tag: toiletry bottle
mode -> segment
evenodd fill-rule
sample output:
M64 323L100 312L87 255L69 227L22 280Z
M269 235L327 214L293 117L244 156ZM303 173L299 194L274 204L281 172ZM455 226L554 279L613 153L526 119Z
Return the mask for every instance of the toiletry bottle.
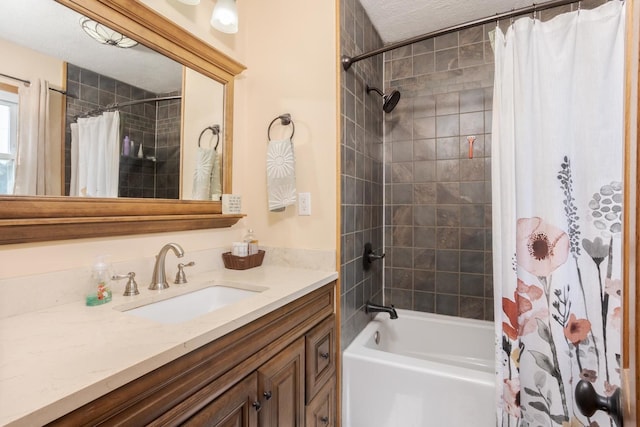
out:
M131 147L129 135L124 137L123 146L123 155L125 156L129 156L130 152L130 147Z
M104 260L105 256L98 256L92 268L92 273L85 300L87 306L92 306L101 305L110 302L112 299L112 294L110 286L111 277L107 263Z
M257 254L259 249L258 246L258 241L252 229L248 229L247 233L244 237L243 241L248 244L248 255L250 255Z
M135 144L133 140L130 140L130 148L129 153L132 157L134 154L134 150Z
M141 142L140 144L137 156L139 157L137 158L143 158L144 155L143 150L143 145Z

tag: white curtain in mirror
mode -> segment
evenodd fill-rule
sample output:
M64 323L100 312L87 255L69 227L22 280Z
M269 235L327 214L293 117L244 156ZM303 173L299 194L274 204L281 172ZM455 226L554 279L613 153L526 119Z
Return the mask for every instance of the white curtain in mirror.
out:
M56 148L51 144L49 100L49 86L47 80L33 79L30 86L19 86L19 99L18 138L14 195L43 195L60 194L60 183L59 178L54 178L51 169L47 164L46 159L56 157L52 151Z
M72 139L71 144L71 174L70 195L85 197L118 197L119 165L119 132L120 122L119 111L105 112L99 116L86 118L79 118L76 123L71 124Z

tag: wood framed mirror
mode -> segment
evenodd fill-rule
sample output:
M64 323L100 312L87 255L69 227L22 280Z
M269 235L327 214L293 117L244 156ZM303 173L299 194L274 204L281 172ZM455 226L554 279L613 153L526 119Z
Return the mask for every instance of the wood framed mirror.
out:
M61 196L0 196L0 244L4 244L149 233L228 227L236 223L243 215L222 215L221 202L187 200L65 197ZM217 50L136 0L55 0L60 4L126 35L140 43L223 85L224 89L223 143L224 153L222 162L223 178L223 193L232 193L233 115L234 77L245 69L243 65Z

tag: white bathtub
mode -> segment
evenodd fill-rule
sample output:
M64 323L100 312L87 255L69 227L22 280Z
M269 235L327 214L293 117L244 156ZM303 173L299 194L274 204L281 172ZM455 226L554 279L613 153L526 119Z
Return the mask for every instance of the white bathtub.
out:
M390 320L388 314L378 314L343 352L343 427L473 427L495 426L494 335L493 323L403 310L398 310L399 319ZM375 343L376 331L379 336L379 344Z

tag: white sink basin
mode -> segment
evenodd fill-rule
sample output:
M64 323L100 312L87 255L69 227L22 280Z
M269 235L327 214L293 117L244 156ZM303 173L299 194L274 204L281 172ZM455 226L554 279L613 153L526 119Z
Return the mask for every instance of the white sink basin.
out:
M223 286L211 286L199 290L177 296L164 300L147 304L139 307L124 311L125 313L167 324L174 324L184 322L234 303L257 294L260 291L255 291Z

